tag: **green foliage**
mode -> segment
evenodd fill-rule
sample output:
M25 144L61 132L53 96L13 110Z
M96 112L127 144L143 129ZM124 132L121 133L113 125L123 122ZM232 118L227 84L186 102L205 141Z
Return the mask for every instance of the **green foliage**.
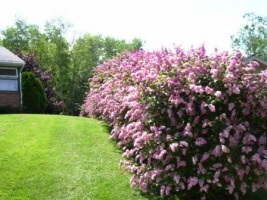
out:
M63 112L69 114L78 114L80 106L83 102L85 92L88 91L88 80L92 75L94 67L102 63L106 60L116 56L125 51L134 51L142 48L142 40L134 38L131 42L128 42L110 37L103 37L100 35L93 36L88 34L73 40L73 43L69 42L66 38L67 33L71 25L62 19L57 18L47 22L42 32L37 25L28 24L25 20L17 19L15 25L1 31L3 37L1 41L5 47L15 53L21 52L24 56L29 53L33 55L37 60L41 69L48 70L50 71L53 78L51 83L58 99L56 100L63 102L65 106Z
M253 13L246 13L243 17L247 20L246 24L240 30L237 35L233 35L231 36L232 42L232 46L241 49L248 55L256 55L266 60L267 58L267 17L258 16Z
M24 64L23 72L30 72L34 73L37 78L39 78L42 84L43 85L47 100L48 100L48 105L46 109L46 113L52 113L56 114L57 113L61 113L63 108L64 104L63 102L57 100L57 97L55 92L51 84L52 78L51 72L49 70L45 70L41 68L40 68L39 64L36 59L36 58L33 54L29 53L24 55L20 54L17 54L21 59L25 61L25 66Z
M69 105L70 98L71 84L71 77L70 75L71 71L70 67L71 63L69 51L69 44L64 36L70 26L69 24L61 19L55 19L46 23L45 28L45 34L48 40L49 46L49 60L46 61L46 66L52 73L53 77L52 81L55 89L57 93L58 98L62 101ZM65 110L64 112L69 112Z
M113 38L109 37L106 37L104 40L104 45L103 60L109 59L118 55L119 54L123 53L126 50L131 51L135 51L141 49L142 45L142 43L139 39L135 39L131 42L133 43L126 43L126 41L124 40L117 40Z
M13 52L17 53L24 50L28 50L28 46L29 34L28 30L29 26L27 25L25 21L21 20L17 20L14 27L10 27L5 30L1 32L4 37L3 41L2 39L3 46L4 46Z
M30 113L44 113L47 106L47 99L42 85L40 80L36 78L36 76L31 72L23 72L22 75L22 84L23 104L23 112Z

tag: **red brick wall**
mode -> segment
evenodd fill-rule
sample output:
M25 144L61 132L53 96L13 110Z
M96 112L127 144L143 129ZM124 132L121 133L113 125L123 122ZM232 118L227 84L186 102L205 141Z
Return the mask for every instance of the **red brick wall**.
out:
M20 108L21 107L21 103L20 92L12 92L0 91L0 106L9 106L16 107Z

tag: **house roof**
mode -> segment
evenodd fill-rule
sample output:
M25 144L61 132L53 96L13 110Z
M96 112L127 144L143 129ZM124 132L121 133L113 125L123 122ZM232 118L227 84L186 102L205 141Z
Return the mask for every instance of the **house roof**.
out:
M8 66L22 67L25 63L24 61L10 51L4 47L0 46L0 66L10 67Z
M261 72L259 71L266 70L267 68L267 61L265 61L258 57L254 55L247 57L244 61L245 64L249 63L250 61L254 61L258 62L259 66L258 68L257 66L256 72Z

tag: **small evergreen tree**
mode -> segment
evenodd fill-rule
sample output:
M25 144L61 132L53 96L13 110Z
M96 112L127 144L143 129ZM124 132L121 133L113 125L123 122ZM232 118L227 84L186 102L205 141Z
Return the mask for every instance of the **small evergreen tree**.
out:
M22 86L23 112L28 113L44 113L46 109L47 105L47 100L42 83L41 82L35 75L34 73L30 72L23 72L22 75Z

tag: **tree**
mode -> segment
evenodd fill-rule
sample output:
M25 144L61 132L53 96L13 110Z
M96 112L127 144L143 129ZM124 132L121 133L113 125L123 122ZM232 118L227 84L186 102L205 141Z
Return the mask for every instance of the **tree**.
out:
M5 30L1 32L4 37L3 41L2 39L2 44L11 51L15 53L17 53L21 51L26 51L28 50L29 34L28 29L29 27L24 20L17 19L17 20L14 27L10 27Z
M136 38L131 41L133 42L128 43L124 40L118 40L114 38L108 37L107 36L104 40L104 55L103 60L109 59L122 53L127 50L130 51L134 52L135 51L141 49L142 45L142 41L141 40Z
M231 35L232 45L234 47L243 50L248 56L251 55L256 55L266 60L267 58L267 17L258 16L253 13L246 13L243 17L247 20L246 24L240 30L236 35Z
M68 41L64 37L70 25L69 23L65 22L61 19L55 19L46 23L45 28L45 34L47 38L49 45L48 55L49 59L46 64L46 68L51 70L53 77L53 84L60 100L65 102L69 108L70 100L71 83L70 72L70 65L71 63L69 51L69 45ZM68 113L68 110L64 111Z
M79 114L79 108L84 98L84 94L88 89L88 78L92 77L93 72L93 68L99 64L102 58L103 44L103 38L99 35L93 36L89 34L85 34L84 36L76 40L73 46L71 51L72 67L72 75L71 104L71 108L72 114Z
M53 19L47 22L42 33L37 25L27 24L25 20L17 19L16 24L2 31L3 38L1 41L6 48L17 54L25 55L28 60L30 55L31 55L38 64L38 69L44 72L48 70L53 78L50 83L55 92L59 102L64 102L64 113L79 114L79 107L83 101L85 92L88 91L88 79L93 75L93 68L108 59L126 51L134 51L142 48L142 41L139 39L134 39L130 42L128 42L110 37L103 37L100 35L94 35L86 34L70 43L66 38L67 32L71 25L62 19Z
M8 28L2 31L1 32L3 36L3 40L1 41L2 45L9 49L11 51L16 54L19 53L24 53L22 54L30 53L34 54L36 59L37 59L41 66L46 66L47 60L49 60L48 51L50 49L47 37L44 33L41 33L38 26L30 24L27 24L27 22L21 19L17 19L14 26Z
M45 110L47 106L47 99L41 81L31 72L23 72L22 75L22 90L23 108L23 112L30 113L45 113Z

